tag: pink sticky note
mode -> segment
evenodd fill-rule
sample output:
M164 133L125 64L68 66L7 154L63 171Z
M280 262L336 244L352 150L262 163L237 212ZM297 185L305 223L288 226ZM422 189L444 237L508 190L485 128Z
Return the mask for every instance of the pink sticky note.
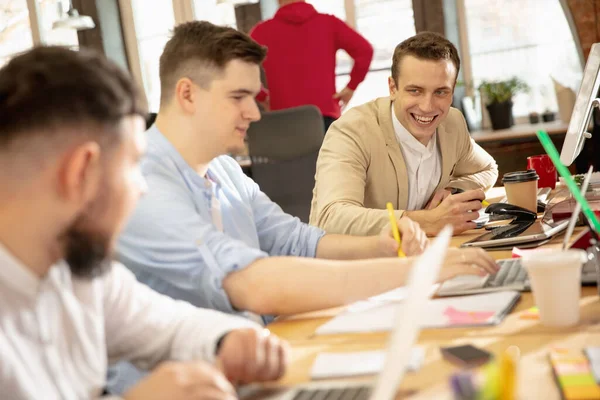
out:
M458 310L451 306L448 306L444 312L444 316L448 317L449 323L452 325L485 323L496 313L492 311L466 311Z

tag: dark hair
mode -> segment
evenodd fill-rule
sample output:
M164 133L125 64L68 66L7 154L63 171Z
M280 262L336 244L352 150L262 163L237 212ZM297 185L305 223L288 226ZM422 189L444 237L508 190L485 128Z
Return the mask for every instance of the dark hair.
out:
M145 99L129 76L119 67L95 51L83 49L74 51L59 47L37 47L12 59L9 63L0 69L0 147L5 147L20 136L40 131L49 134L53 132L63 132L69 128L93 125L105 128L98 131L109 131L126 116L138 114L145 117L147 112Z
M260 65L266 56L266 48L260 45L247 35L229 27L217 26L206 21L192 21L178 25L174 29L173 36L166 44L160 59L159 73L161 84L161 104L166 103L171 99L176 82L183 77L188 77L204 87L209 86L214 72L221 72L229 61L236 59Z
M448 40L441 35L433 32L422 32L403 41L395 48L392 61L391 74L397 85L398 80L400 64L403 57L407 55L411 55L419 59L426 60L448 60L452 61L456 68L456 77L458 77L458 72L460 68L460 60L458 52L455 46Z

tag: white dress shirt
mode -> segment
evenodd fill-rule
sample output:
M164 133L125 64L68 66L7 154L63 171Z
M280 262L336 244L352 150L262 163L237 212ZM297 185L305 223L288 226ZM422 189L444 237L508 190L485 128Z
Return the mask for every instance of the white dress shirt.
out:
M422 210L434 192L441 178L441 153L437 143L437 131L432 137L427 146L418 141L399 121L394 112L392 103L391 111L394 130L397 139L405 161L408 177L408 205L407 210Z
M157 293L136 281L134 276L120 264L114 263L112 269L101 277L90 280L83 280L72 276L66 262L61 262L52 267L43 279L36 277L0 244L0 398L5 399L87 399L99 397L105 384L107 365L121 359L129 360L140 367L150 369L163 360L214 360L216 341L229 330L257 325L244 319L209 310L200 309Z

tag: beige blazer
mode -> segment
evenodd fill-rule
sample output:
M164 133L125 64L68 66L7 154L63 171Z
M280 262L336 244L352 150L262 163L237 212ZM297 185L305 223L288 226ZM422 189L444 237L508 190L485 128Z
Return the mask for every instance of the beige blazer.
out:
M408 181L406 165L392 125L390 97L383 97L349 110L329 128L318 157L310 218L310 223L320 227L329 233L341 233L355 235L371 235L379 233L389 222L386 203L391 201L396 211L396 217L401 218L408 201ZM436 189L454 187L466 190L480 188L486 190L493 186L498 176L497 164L491 156L471 139L463 116L457 109L451 108L446 118L438 127L438 140L442 161L442 173Z

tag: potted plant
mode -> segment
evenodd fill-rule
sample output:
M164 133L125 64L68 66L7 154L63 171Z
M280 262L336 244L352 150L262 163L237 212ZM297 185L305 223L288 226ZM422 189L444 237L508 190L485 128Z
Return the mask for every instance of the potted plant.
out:
M492 125L492 130L506 129L513 125L512 106L512 99L515 94L528 91L529 87L525 82L515 77L505 81L483 81L479 87L485 101Z

